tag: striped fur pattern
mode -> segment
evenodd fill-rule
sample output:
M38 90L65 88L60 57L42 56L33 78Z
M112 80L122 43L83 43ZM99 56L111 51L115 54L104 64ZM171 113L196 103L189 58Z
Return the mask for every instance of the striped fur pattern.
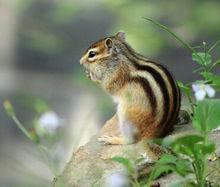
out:
M135 52L126 42L124 33L119 32L114 36L102 39L92 45L84 54L80 61L84 66L90 79L100 84L107 92L111 94L118 104L116 116L117 116L117 120L110 120L113 121L111 125L120 130L122 136L118 137L114 134L112 135L108 130L109 124L104 126L104 130L107 134L104 138L104 143L117 144L121 144L126 143L126 132L124 132L127 124L133 127L133 136L134 142L143 138L147 138L162 137L166 135L171 131L179 112L181 100L181 95L178 87L171 73L163 66Z

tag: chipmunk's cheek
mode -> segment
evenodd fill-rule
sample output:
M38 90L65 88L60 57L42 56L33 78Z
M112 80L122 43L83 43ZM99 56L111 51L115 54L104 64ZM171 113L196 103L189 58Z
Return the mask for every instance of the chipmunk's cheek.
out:
M99 66L96 65L98 64L91 63L87 61L88 62L84 62L83 64L84 70L86 74L87 77L94 82L99 83L100 83L102 75L102 72Z

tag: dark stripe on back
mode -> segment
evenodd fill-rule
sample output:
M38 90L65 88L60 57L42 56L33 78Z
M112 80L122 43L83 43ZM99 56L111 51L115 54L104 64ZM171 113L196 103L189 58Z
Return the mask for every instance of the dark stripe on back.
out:
M161 123L164 123L166 120L169 113L170 105L170 99L167 87L165 82L163 78L160 73L159 73L153 68L149 66L140 65L136 63L133 65L135 66L137 70L146 71L150 73L158 84L162 94L164 102L163 107L163 115L161 121Z
M179 88L175 82L171 73L163 66L152 61L148 60L145 59L146 62L154 63L155 64L163 70L167 77L172 89L173 101L173 105L172 109L170 113L169 119L167 120L167 124L162 131L161 131L163 135L166 135L172 129L170 129L178 116L179 110L180 109L181 97ZM143 58L142 60L144 60Z
M172 75L166 68L159 64L157 64L165 73L168 79L168 80L170 83L172 89L173 101L173 105L172 109L170 113L169 119L168 119L166 124L167 124L164 128L162 132L162 134L166 135L171 129L174 122L178 115L180 106L180 97L181 99L179 89L174 80Z
M173 106L171 110L169 116L170 104L170 99L166 84L163 78L158 71L151 67L146 65L141 65L137 63L135 59L131 59L129 55L126 55L135 67L139 70L145 70L151 73L154 78L159 85L163 95L164 101L164 113L161 122L162 123L166 122L167 125L164 125L164 130L162 127L161 131L162 134L166 135L168 130L169 132L174 122L174 119L176 119L179 111L180 105L180 94L179 89L176 84L171 73L163 66L145 58L145 57L135 52L130 46L125 43L123 45L129 53L139 60L145 61L145 62L154 64L164 72L171 86L173 98Z
M131 82L132 81L139 83L142 87L143 88L146 95L149 100L152 110L153 115L154 114L156 113L157 105L156 101L156 97L154 93L148 80L145 78L138 76L140 77L136 77L132 78Z

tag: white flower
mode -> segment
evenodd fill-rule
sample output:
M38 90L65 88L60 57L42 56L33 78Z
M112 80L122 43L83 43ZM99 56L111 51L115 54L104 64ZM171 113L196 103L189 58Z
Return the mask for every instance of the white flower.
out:
M58 115L54 112L53 111L49 111L41 115L38 122L40 126L44 129L50 134L54 134L56 130L60 125L61 127L61 120Z
M108 187L125 187L129 186L129 181L127 176L121 172L116 172L114 173L113 173L109 176L108 177L105 182L105 185L103 186Z
M196 84L192 84L192 88L194 92L196 99L197 100L203 100L207 94L209 98L210 97L214 97L215 95L215 91L210 85L201 83L194 83Z

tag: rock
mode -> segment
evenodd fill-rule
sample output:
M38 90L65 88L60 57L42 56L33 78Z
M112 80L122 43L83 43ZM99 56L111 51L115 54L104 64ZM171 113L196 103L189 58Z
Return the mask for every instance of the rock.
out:
M122 165L111 160L113 156L120 156L128 158L130 160L134 161L141 157L141 155L145 155L150 162L146 165L147 164L139 165L139 170L140 170L139 174L144 174L149 173L152 166L152 163L159 158L154 155L155 150L146 145L146 143L140 142L136 144L126 145L103 145L97 141L97 136L95 136L85 145L80 147L73 155L70 161L66 166L63 172L58 178L54 180L54 187L58 187L62 185L73 187L79 187L104 186L106 180L111 174L124 170ZM190 133L194 132L193 128L191 124L184 125L175 126L175 129L171 136L177 136L182 135L186 133ZM179 177L174 174L170 174L160 178L158 181L160 184L160 186L168 186L170 183L170 181L174 181ZM220 154L220 132L215 131L210 134L210 139L216 143L217 150Z
M119 156L129 158L130 160L134 160L141 156L141 154L144 154L148 148L142 141L136 144L126 145L103 145L97 141L97 135L91 139L91 141L85 145L80 147L73 155L70 161L66 166L63 172L58 179L55 179L54 186L59 186L61 182L59 181L65 181L64 183L71 187L102 186L108 176L115 172L122 170L122 165L115 162L110 159L115 156ZM148 155L149 160L157 160L153 153Z

